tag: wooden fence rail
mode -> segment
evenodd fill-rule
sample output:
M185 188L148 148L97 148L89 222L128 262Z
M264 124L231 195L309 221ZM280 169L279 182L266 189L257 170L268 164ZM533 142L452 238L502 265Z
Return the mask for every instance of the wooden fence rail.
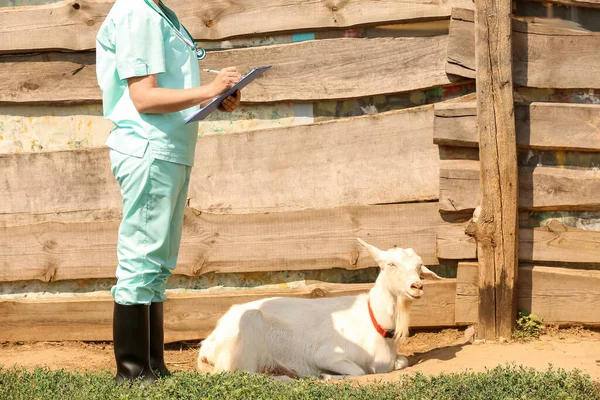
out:
M564 211L568 210L591 211L600 211L600 198L595 194L600 193L600 171L587 169L572 169L543 166L541 167L520 167L518 179L519 185L519 206L520 210L547 211ZM440 164L440 212L463 212L474 211L479 203L479 179L480 167L478 161L468 160L442 160Z
M531 0L534 1L562 5L566 6L583 7L596 8L600 8L600 0Z
M515 104L516 135L517 145L521 148L543 150L559 150L600 152L600 105L587 104L548 103L534 102L530 104ZM478 147L479 143L476 126L476 102L452 103L443 102L435 104L435 116L434 143L440 145L466 147Z
M274 65L265 75L244 89L243 102L312 101L360 97L423 89L450 84L459 79L450 77L445 72L446 51L448 35L430 37L410 37L363 39L357 38L329 39L277 45L208 52L206 59L200 62L202 68L221 68L225 65L235 65L245 74L258 65ZM101 101L101 93L96 81L95 52L67 53L52 52L41 54L0 56L0 102L23 103L64 103ZM207 73L201 72L201 81L208 81L214 78Z
M231 2L223 0L199 1L171 0L168 6L176 11L181 21L195 38L201 40L220 40L232 37L312 30L342 28L366 25L387 24L407 21L430 20L448 18L452 7L471 7L471 0L452 0L441 2L433 2L425 0L379 0L375 7L371 2L359 0L324 2L308 2L304 0L245 0L232 6ZM0 8L0 53L55 49L86 50L95 48L95 35L114 2L110 0L66 0L59 3L44 6L5 8Z
M537 262L594 263L600 263L600 232L596 231L567 227L557 221L547 226L532 228L520 228L519 233L519 260L526 262ZM449 259L460 260L476 258L476 248L474 240L465 233L468 223L448 223L438 227L437 236L437 256L441 259Z
M600 320L600 271L594 270L581 270L568 268L539 266L527 264L522 264L519 268L519 279L517 283L517 307L543 317L544 323L559 325L573 325L588 324L597 325ZM467 322L477 320L477 309L473 307L478 296L476 285L479 267L476 263L460 263L457 278L457 298L455 304L457 312L456 323ZM467 320L462 322L459 318Z
M3 322L4 329L0 330L0 341L62 341L69 340L108 341L112 340L112 315L113 299L109 294L104 296L68 298L45 300L0 300L0 318ZM308 298L318 298L367 293L372 284L338 284L318 283L306 287L294 289L255 289L220 292L216 291L204 293L172 294L165 304L165 342L204 339L214 328L219 318L233 305L268 297L289 296ZM425 294L422 299L415 303L411 313L411 327L454 326L456 281L450 279L442 282L427 283L424 289Z
M110 341L112 337L112 309L113 301L111 295L93 296L80 296L69 298L14 300L0 300L0 317L5 327L0 331L0 341L60 341L69 340ZM518 287L518 307L543 316L548 324L597 323L600 319L599 311L600 293L600 272L524 265L520 267ZM170 298L165 304L165 338L167 342L203 339L211 332L220 316L232 305L268 297L281 296L292 296L306 298L318 298L366 293L372 284L339 284L317 283L302 288L292 289L256 289L179 294L170 294ZM478 288L478 267L476 263L459 263L457 278L438 282L426 282L424 298L414 303L411 313L411 327L447 327L473 324L477 322Z
M513 32L513 66L514 84L518 86L542 88L600 88L600 52L597 51L600 40L600 33L552 27L548 25L532 24L514 20L512 24ZM448 46L448 60L446 68L447 73L475 79L475 49L474 12L470 10L453 9L450 27L450 38ZM547 68L550 64L554 68Z
M341 268L352 270L374 266L373 261L362 252L355 238L360 237L375 243L383 248L400 247L412 247L428 265L438 264L435 246L435 230L440 221L436 203L340 207L333 209L235 215L212 214L188 208L185 215L184 230L178 265L174 274L196 276L211 273L231 273L326 269ZM52 281L114 277L117 264L116 250L118 219L86 222L69 221L72 215L55 217L55 222L49 222L0 227L0 241L2 248L0 255L0 282L30 280Z
M189 195L191 206L202 211L237 214L331 208L341 206L394 203L437 199L439 190L439 155L433 140L433 109L431 105L410 109L307 125L247 132L229 135L209 135L199 138ZM0 214L37 214L119 209L121 200L118 185L111 173L107 148L72 151L0 155L0 165L4 178L0 182L0 192L7 194L0 206Z

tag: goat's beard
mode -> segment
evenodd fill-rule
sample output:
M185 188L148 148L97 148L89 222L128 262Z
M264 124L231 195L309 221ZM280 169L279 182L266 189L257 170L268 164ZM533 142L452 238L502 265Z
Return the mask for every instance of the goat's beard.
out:
M396 301L395 320L395 333L394 338L396 341L401 340L405 340L409 335L410 310L412 305L412 301L405 298L405 296L399 296Z

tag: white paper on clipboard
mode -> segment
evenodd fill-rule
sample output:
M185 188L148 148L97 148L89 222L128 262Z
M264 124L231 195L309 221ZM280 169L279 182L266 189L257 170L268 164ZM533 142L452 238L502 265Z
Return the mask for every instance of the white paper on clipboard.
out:
M185 124L205 119L209 114L216 110L225 98L236 93L235 92L244 88L255 79L259 77L267 70L272 67L269 65L255 68L246 75L235 85L216 98L210 103L204 107L190 115L185 121Z

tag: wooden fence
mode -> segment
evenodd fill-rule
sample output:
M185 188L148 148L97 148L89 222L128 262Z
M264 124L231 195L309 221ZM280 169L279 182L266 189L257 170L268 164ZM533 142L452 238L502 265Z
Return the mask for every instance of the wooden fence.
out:
M411 327L435 327L479 324L481 337L504 335L496 316L496 296L483 286L491 268L473 236L473 211L480 205L485 210L489 196L481 196L481 177L488 162L480 151L482 95L474 95L406 109L316 123L199 137L185 221L183 242L175 276L194 277L215 274L371 268L375 265L354 239L358 236L381 248L411 247L431 266L457 261L456 278L426 284L424 298L414 304ZM387 95L439 87L452 88L479 78L474 13L471 1L378 1L376 7L367 0L340 2L248 1L236 8L223 1L205 2L173 0L169 2L197 40L219 41L265 35L448 20L449 32L443 35L355 37L338 37L209 52L202 68L234 64L245 71L254 65L273 64L271 72L244 91L245 103L313 102ZM107 148L90 146L79 150L0 153L0 282L11 285L32 281L51 283L113 278L116 265L116 243L120 212L120 191L110 171ZM113 2L69 0L43 6L0 8L0 106L97 104L101 98L95 75L94 36ZM593 269L600 260L600 232L566 227L556 221L546 226L515 228L517 263L507 306L528 309L552 323L600 324L600 271ZM512 49L515 86L575 89L600 89L600 34L512 21ZM1 341L72 340L111 340L112 298L108 295L58 295L50 297L0 298ZM600 105L546 103L513 104L510 83L510 102L502 105L505 116L515 114L515 147L551 151L600 152ZM171 294L165 310L168 341L201 339L210 332L219 317L233 304L270 296L326 297L364 293L371 284L316 282L297 288L263 288ZM600 211L600 171L589 169L563 169L545 166L518 168L518 210L524 222L529 211ZM510 267L500 263L491 269L493 275ZM506 289L498 281L493 292Z

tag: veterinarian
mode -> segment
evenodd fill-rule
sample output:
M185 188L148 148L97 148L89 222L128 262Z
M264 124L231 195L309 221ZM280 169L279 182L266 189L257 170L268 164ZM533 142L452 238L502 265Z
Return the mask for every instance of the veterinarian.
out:
M204 58L204 49L199 49L174 12L158 0L117 0L97 34L97 79L102 92L104 116L116 125L106 143L109 148L112 171L121 188L123 215L118 234L117 252L118 256L117 281L111 292L114 298L113 337L118 381L137 379L156 380L158 376L170 374L164 361L163 305L167 280L176 265L182 232L184 211L198 132L198 123L183 124L186 117L237 83L241 79L236 67L223 68L211 83L201 86L198 60ZM220 111L232 112L239 104L240 96L238 92L221 103Z

